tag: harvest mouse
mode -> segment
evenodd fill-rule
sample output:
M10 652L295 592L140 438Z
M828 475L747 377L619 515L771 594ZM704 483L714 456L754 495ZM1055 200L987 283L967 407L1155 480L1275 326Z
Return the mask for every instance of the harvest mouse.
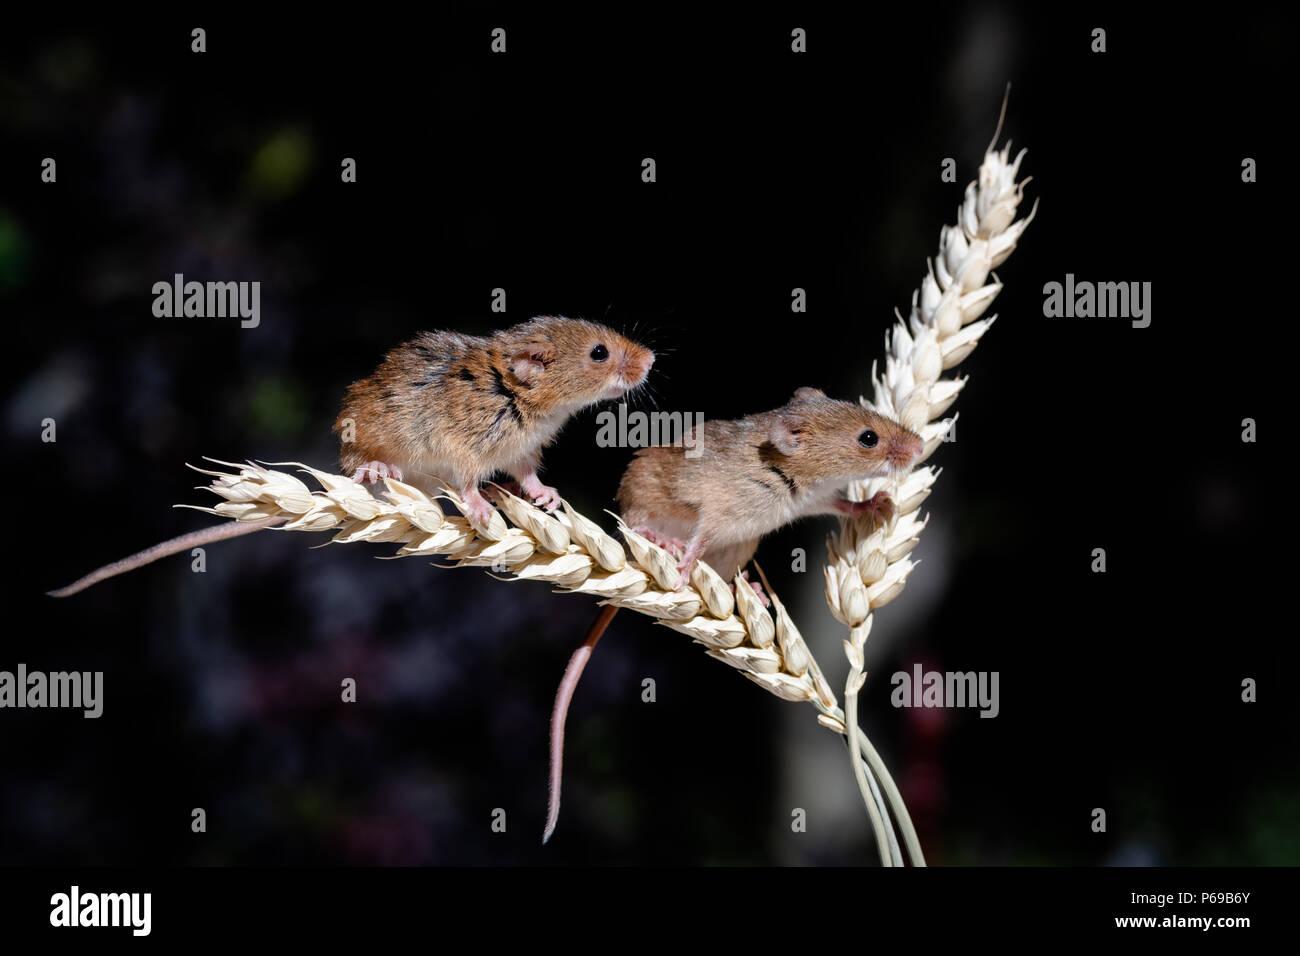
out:
M704 423L703 453L690 459L673 446L641 449L624 473L617 495L623 519L630 527L673 549L683 550L676 587L684 586L696 561L702 558L727 581L755 554L760 537L804 516L879 513L886 517L891 507L883 493L867 502L849 502L842 492L851 481L883 476L911 467L925 448L920 437L896 422L852 402L833 400L815 388L800 388L783 408L733 421Z
M537 475L541 450L576 411L601 400L618 397L643 383L655 358L654 353L601 324L546 315L482 338L444 331L424 333L390 352L373 374L349 386L333 430L341 435L340 463L360 482L374 482L387 475L436 492L433 476L451 483L461 495L471 516L481 521L490 517L491 507L477 485L497 471L509 472L533 501L553 509L560 499L555 489L542 484ZM66 598L100 581L182 551L271 527L285 519L276 518L256 523L228 522L174 538L101 568L49 595Z
M546 315L480 339L452 332L427 332L391 351L372 375L349 386L334 430L342 436L340 463L359 481L376 481L389 475L418 485L435 475L456 488L473 518L486 522L492 509L478 485L499 470L509 473L533 502L553 510L561 500L558 492L538 479L541 451L575 412L600 400L616 398L643 383L655 358L652 352L606 327L586 321Z
M732 421L705 422L694 446L704 448L699 457L687 457L680 445L640 449L623 475L616 497L625 523L638 533L680 555L677 589L685 585L696 562L703 559L726 580L731 580L755 552L761 537L803 516L873 514L888 521L894 508L884 492L865 502L849 502L842 492L851 481L883 476L910 468L924 452L923 439L898 423L856 403L831 399L818 389L804 387L782 408ZM544 843L553 831L558 818L564 727L568 706L586 662L616 609L607 605L571 659L560 684L552 714L550 801Z

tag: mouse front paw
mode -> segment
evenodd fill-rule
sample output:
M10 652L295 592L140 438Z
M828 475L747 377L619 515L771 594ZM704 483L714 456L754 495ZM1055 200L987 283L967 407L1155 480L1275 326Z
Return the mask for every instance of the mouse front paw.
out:
M862 516L870 516L879 524L886 524L894 517L895 509L894 503L887 492L879 491L870 500L863 502L854 502L842 499L836 503L836 509L847 515L855 517Z
M463 509L465 516L473 523L486 526L490 524L495 508L476 488L462 493Z
M368 462L357 468L352 480L360 484L368 484L377 482L384 478L391 477L395 480L402 481L402 471L398 466L375 460Z
M542 507L549 512L553 512L561 502L561 496L556 488L545 485L538 479L534 477L531 481L524 481L521 486L523 491L535 505Z

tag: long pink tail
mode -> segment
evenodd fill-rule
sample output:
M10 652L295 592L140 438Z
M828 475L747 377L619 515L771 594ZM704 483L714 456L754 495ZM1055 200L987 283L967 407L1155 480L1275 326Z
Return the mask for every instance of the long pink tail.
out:
M197 547L261 530L284 521L285 517L277 517L258 522L242 522L234 521L193 532L165 541L125 558L104 566L86 575L69 585L46 593L52 597L61 598L73 595L101 581L133 570L168 556Z
M551 722L549 790L548 814L542 842L546 843L554 832L558 819L560 801L565 723L569 706L582 673L594 648L618 610L616 606L606 605L601 610L582 645L571 656L557 691Z

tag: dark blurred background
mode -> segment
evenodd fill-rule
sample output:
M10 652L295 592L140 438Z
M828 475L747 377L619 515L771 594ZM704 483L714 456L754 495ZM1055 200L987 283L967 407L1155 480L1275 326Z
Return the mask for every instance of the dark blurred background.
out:
M104 670L105 712L0 711L0 864L857 863L876 859L843 746L806 706L780 702L643 616L620 614L589 667L570 718L563 814L553 843L542 849L548 712L561 670L595 614L594 601L419 561L377 561L390 547L319 547L323 536L266 534L211 546L202 576L179 556L58 603L42 593L133 550L211 522L172 504L208 502L184 464L208 456L337 465L331 426L345 385L369 373L385 350L424 328L486 332L543 312L589 317L631 330L663 352L653 372L660 407L728 418L777 406L802 384L850 397L865 393L895 307L905 311L993 131L1005 84L1013 84L1004 136L1025 147L1039 216L1003 268L998 322L967 363L956 439L935 456L942 469L908 591L880 614L869 644L863 722L906 793L932 864L1274 864L1300 861L1300 819L1287 617L1277 617L1289 518L1278 504L1287 270L1278 102L1289 32L1247 9L1213 25L1094 11L1081 18L982 3L888 22L787 10L727 17L526 16L498 11L408 21L151 16L126 23L15 25L0 38L0 298L10 370L4 389L8 617L0 668ZM847 666L820 591L825 518L771 536L758 554L838 691ZM574 420L546 456L546 474L584 514L608 509L629 450L596 448L594 411ZM1000 671L1001 715L893 709L888 675L919 662L929 669ZM1043 318L1043 285L1069 274L1093 281L1152 281L1152 324ZM260 280L262 321L154 318L152 284L179 271L189 279ZM508 54L489 53L491 27L507 28ZM808 289L808 315L790 315L793 287ZM1240 703L1242 678L1260 681L1259 703ZM1260 443L1240 442L1242 418L1259 420ZM789 53L794 26L808 29L808 54ZM359 703L341 704L339 682L357 678ZM341 158L357 159L358 183L340 183ZM1240 182L1245 156L1258 159L1260 183ZM1088 51L1095 26L1108 29L1108 53ZM788 570L795 547L809 549L808 573ZM190 53L192 27L206 28L208 53ZM505 318L488 310L496 286L509 294ZM1090 832L1091 808L1107 809L1108 833ZM657 159L658 183L640 182L642 157ZM39 181L43 157L57 158L57 184ZM208 833L190 832L191 808L206 808ZM1109 573L1090 573L1094 547L1107 549ZM958 183L939 180L944 157L958 160ZM57 419L57 444L39 440L43 418ZM791 832L792 809L808 811L808 833ZM658 702L641 702L643 678L656 679ZM508 812L506 834L489 827L496 807Z

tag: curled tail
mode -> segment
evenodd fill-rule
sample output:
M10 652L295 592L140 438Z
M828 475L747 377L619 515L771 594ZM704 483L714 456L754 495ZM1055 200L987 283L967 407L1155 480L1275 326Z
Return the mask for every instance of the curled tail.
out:
M594 648L618 610L616 606L606 605L601 610L582 645L571 656L557 691L551 722L548 816L542 842L546 843L554 832L557 823L560 806L564 734L567 711L584 668Z
M73 595L103 580L131 571L165 557L200 546L254 532L284 522L285 517L275 517L259 522L245 522L233 521L186 534L160 543L130 556L104 566L84 576L71 584L59 589L46 592L50 597L61 598Z

